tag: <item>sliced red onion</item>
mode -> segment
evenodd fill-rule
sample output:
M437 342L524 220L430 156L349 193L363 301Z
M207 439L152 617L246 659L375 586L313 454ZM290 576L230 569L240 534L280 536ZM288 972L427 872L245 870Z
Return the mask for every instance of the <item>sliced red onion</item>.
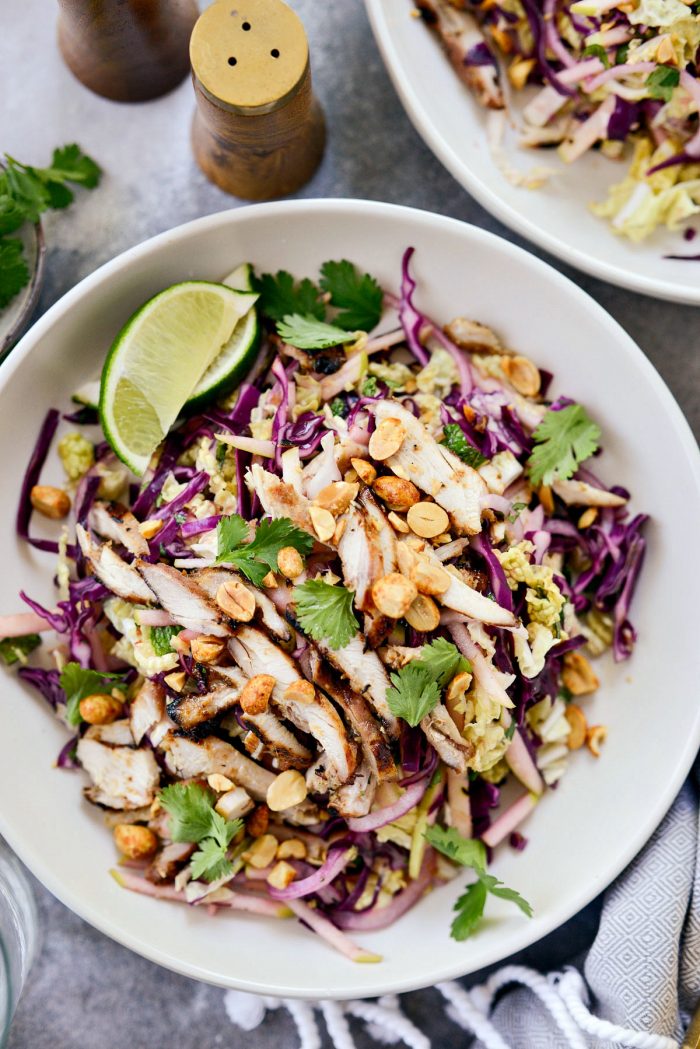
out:
M333 914L332 922L343 929L365 931L380 930L392 925L413 906L419 901L433 878L435 867L435 857L433 849L427 848L419 877L410 882L406 888L395 895L390 903L384 907L375 907L361 912L337 911Z
M342 954L354 962L371 963L382 961L382 957L355 944L329 920L316 910L311 908L300 900L289 900L289 906L299 919Z
M502 813L482 835L481 840L489 847L494 848L513 832L534 809L539 800L538 796L529 792L521 797Z
M495 670L491 667L478 646L471 640L466 626L460 623L452 623L448 628L454 642L461 652L470 660L474 674L481 685L492 699L506 706L511 706L512 702L505 689L501 684L496 676Z
M505 755L505 759L510 769L520 782L532 793L540 796L544 790L544 783L524 740L520 731L516 728ZM507 729L513 723L509 712L505 709L502 713L502 720Z
M39 633L54 629L45 616L41 616L35 612L29 612L0 616L0 638L12 638L24 636L28 634ZM52 610L52 614L58 614L58 610Z
M159 609L145 609L138 609L137 616L138 623L145 626L159 627L177 625L176 620L166 611Z
M243 436L239 436L231 434L218 433L215 435L217 440L230 446L255 455L259 455L265 458L274 458L275 454L275 445L273 441Z
M416 806L424 795L428 781L424 776L422 779L408 786L400 798L392 804L371 812L366 816L347 819L349 830L360 832L372 831L391 823L403 816Z
M337 849L330 848L327 858L323 865L309 877L293 882L284 889L269 887L269 893L273 898L286 901L298 899L317 892L330 883L343 871L355 856L355 848Z
M117 883L122 887L150 897L184 903L188 903L184 892L168 884L154 884L143 877L121 867L120 871L113 869L111 873ZM230 898L211 901L214 906L223 907L276 917L285 917L288 913L287 909L264 897L257 897L250 895L232 893ZM202 902L207 903L205 898Z

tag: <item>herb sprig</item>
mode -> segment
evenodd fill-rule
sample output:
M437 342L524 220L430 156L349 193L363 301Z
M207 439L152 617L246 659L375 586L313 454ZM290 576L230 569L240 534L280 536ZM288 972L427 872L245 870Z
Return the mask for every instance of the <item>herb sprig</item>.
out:
M243 826L242 820L227 821L214 807L214 794L207 788L198 784L176 783L161 790L158 797L161 805L169 815L170 833L173 841L196 843L199 847L190 860L193 878L212 882L233 872L233 866L226 853L232 840Z
M443 428L443 444L469 466L476 469L487 461L486 457L475 447L469 443L461 427L455 423L448 423Z
M84 668L77 662L71 661L64 666L59 679L59 683L66 696L66 709L65 716L69 724L77 726L82 720L79 708L81 701L88 696L104 691L108 682L118 682L123 684L124 674L103 672Z
M458 672L471 671L471 664L459 651L454 644L443 638L438 638L421 648L421 655L390 676L393 687L387 690L386 697L392 713L414 727L438 704L441 691Z
M270 521L264 520L258 525L254 538L249 542L249 524L237 513L220 519L217 529L218 552L217 563L231 563L256 586L260 587L265 576L271 571L278 571L278 554L283 547L292 546L303 556L308 556L313 546L313 536L296 527L289 518L279 518Z
M550 485L555 481L568 479L574 474L579 465L597 451L601 435L600 428L588 415L584 407L579 404L571 404L561 409L548 411L533 434L535 446L527 462L528 472L533 486Z
M292 597L300 627L315 640L326 640L333 649L343 648L358 633L359 625L353 611L353 592L341 585L335 585L319 580L310 580L293 588Z

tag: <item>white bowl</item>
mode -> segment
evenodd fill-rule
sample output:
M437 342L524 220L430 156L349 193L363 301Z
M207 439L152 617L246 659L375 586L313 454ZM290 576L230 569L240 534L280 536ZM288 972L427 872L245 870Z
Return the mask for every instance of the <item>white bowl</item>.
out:
M506 151L513 166L522 172L535 166L555 167L558 173L545 187L535 190L512 186L495 164L487 139L487 113L458 78L435 37L422 20L411 16L411 0L365 0L370 22L390 76L411 121L435 155L480 204L509 227L564 261L603 280L655 297L699 306L700 302L699 262L664 259L666 254L698 255L694 244L686 244L679 233L659 231L640 245L613 234L608 224L588 210L589 203L605 199L609 185L622 179L630 162L618 163L593 150L571 166L559 164L553 150L524 150L514 145Z
M347 257L377 276L385 287L397 289L403 248L414 244L419 304L443 321L463 312L495 327L511 345L556 373L554 389L582 400L604 427L605 451L597 470L632 489L635 506L654 515L648 529L649 553L633 609L641 640L631 663L601 666L603 688L585 706L591 722L607 723L611 732L600 760L579 752L560 787L545 798L524 829L531 842L523 853L499 849L492 870L531 901L536 915L531 921L498 900L489 901L489 918L474 938L459 944L449 938L450 911L463 879L430 895L391 929L356 938L385 957L379 965L356 965L339 956L298 924L229 914L210 919L203 911L137 896L119 888L107 873L116 856L99 811L82 800L83 775L54 769L51 764L67 736L40 699L7 673L0 691L0 830L39 879L63 902L107 935L154 961L192 977L227 986L281 996L344 998L407 990L479 969L523 948L561 924L607 886L651 834L679 788L700 742L699 673L696 616L700 547L694 538L700 518L700 470L697 446L667 388L630 338L594 301L543 262L492 235L447 218L384 204L350 201L303 201L257 206L210 216L159 236L119 256L79 284L41 318L0 369L0 481L5 498L0 537L6 556L1 613L20 609L19 588L51 602L53 558L32 551L14 537L15 495L44 413L50 405L65 405L72 391L96 370L116 330L143 300L172 282L194 277L217 279L245 258L266 270L285 268L295 274L315 276L323 260ZM61 477L55 459L44 472L48 483Z

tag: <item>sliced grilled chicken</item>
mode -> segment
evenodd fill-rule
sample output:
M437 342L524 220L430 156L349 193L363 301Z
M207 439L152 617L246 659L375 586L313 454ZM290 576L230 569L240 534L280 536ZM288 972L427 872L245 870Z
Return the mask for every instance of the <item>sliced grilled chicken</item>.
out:
M162 741L160 749L164 756L166 767L170 773L183 779L194 778L219 773L224 775L243 788L257 801L265 801L268 789L276 776L242 754L230 744L213 736L198 742L171 734ZM301 825L313 825L321 819L317 806L308 801L284 811L281 815L290 822Z
M323 694L318 694L313 702L306 702L286 696L287 687L300 679L302 673L292 659L263 633L255 628L245 626L238 629L235 636L229 641L229 648L235 660L250 677L260 674L270 674L277 680L272 694L273 703L284 717L301 730L310 734L316 739L328 763L329 781L333 784L343 783L352 775L356 764L356 750L348 737L347 731L335 709Z
M366 699L390 738L396 738L399 733L399 726L387 703L386 692L390 685L386 671L377 654L372 649L367 649L364 636L359 631L343 649L333 649L324 641L315 642L319 650L331 665L337 669L348 681L352 690L358 693Z
M444 607L461 613L469 618L486 624L506 627L515 626L517 621L515 615L490 598L481 593L467 582L465 576L456 568L445 566L450 578L449 588L435 599ZM445 567L427 543L421 554L438 566Z
M340 815L346 818L360 817L368 814L371 808L377 788L377 780L367 760L363 760L351 779L345 784L330 793L329 805Z
M463 738L449 714L446 708L442 703L438 703L434 709L421 720L420 725L426 737L435 749L442 760L448 767L462 773L466 772L467 763L474 755L474 746Z
M169 713L176 725L186 731L191 731L204 723L233 708L236 704L241 690L222 685L204 694L193 694L184 696L170 704L168 708Z
M91 508L88 518L88 524L92 530L105 538L120 544L136 556L143 557L149 555L149 545L139 530L139 523L132 513L121 504L96 501Z
M485 483L477 471L468 466L431 436L421 422L409 411L394 401L385 400L374 403L373 410L378 423L389 418L398 419L404 427L405 437L398 451L385 460L385 465L398 476L411 481L420 489L431 496L449 514L454 530L459 534L473 535L481 532L481 501L487 490Z
M342 565L345 585L354 590L356 607L365 613L365 634L371 646L376 647L391 629L391 621L377 612L371 596L371 586L381 577L396 570L396 542L395 535L381 508L368 488L363 488L355 504L351 506L344 518L346 525L337 546Z
M104 725L90 725L85 732L85 738L92 739L105 744L113 746L133 746L135 742L128 719L121 719Z
M129 711L131 731L135 742L138 746L146 735L153 745L157 745L165 733L174 727L166 713L165 692L162 686L156 682L147 679L141 687L131 704Z
M155 594L160 605L180 624L187 628L221 637L230 635L231 630L222 611L212 599L184 572L163 563L150 564L143 561L136 561L136 566L140 574Z
M85 789L85 796L95 804L114 809L136 809L151 804L160 781L160 771L152 751L102 742L86 734L79 742L77 748L77 758L92 780L92 786Z
M257 609L256 616L266 628L279 642L284 644L292 641L293 635L291 628L284 618L280 615L271 599L262 591L249 584L231 568L222 567L204 569L190 573L190 578L214 601L220 584L234 580L248 586L249 590L254 594Z
M254 464L246 476L247 485L258 497L265 512L272 518L287 517L298 527L316 537L309 513L310 501L304 496L299 494L291 484L287 484L275 475L265 470L258 464Z
M579 505L591 507L617 507L625 505L628 501L626 498L609 491L575 479L560 481L555 481L552 486L554 492L568 505Z
M491 48L473 16L465 10L456 8L449 0L417 0L417 7L424 19L437 34L450 62L460 79L475 95L481 106L492 109L503 109L505 105L503 93L499 81L498 67ZM488 62L489 55L493 61Z
M154 601L154 594L135 568L127 563L113 551L110 545L96 542L82 525L76 524L76 535L82 552L90 564L96 577L114 594L132 603L147 604Z
M366 699L347 685L339 684L323 663L318 653L314 652L310 660L310 668L313 680L341 709L347 720L357 735L361 745L365 761L379 782L396 779L398 773L390 747L379 722L373 713Z
M145 871L145 877L151 882L156 884L173 879L178 871L189 859L197 847L194 843L182 842L171 842L163 847L158 851Z

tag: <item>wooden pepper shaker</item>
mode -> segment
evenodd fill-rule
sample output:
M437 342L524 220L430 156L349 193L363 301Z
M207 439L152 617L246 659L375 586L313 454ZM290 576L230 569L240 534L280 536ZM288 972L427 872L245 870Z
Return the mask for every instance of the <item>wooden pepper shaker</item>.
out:
M189 70L188 41L199 13L197 0L59 0L58 41L64 60L75 76L89 89L111 100L137 102L155 98L171 90L184 79Z
M190 55L197 106L192 129L194 156L205 175L229 194L251 200L265 200L292 193L310 179L322 158L325 141L325 126L322 111L312 91L308 46L304 28L297 15L281 0L218 0L199 17L191 38Z

